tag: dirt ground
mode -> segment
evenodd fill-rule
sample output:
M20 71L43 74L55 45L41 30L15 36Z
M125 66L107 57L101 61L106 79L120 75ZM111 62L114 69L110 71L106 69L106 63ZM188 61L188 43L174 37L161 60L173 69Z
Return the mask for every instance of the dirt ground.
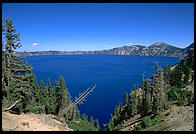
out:
M170 115L168 116L167 117L164 122L151 128L144 130L147 131L194 131L194 105L190 105L192 106L185 106L178 107L174 106L172 107Z
M5 131L73 131L73 130L64 125L60 122L50 117L50 115L45 115L27 114L22 114L20 115L14 114L7 112L2 112L2 130Z

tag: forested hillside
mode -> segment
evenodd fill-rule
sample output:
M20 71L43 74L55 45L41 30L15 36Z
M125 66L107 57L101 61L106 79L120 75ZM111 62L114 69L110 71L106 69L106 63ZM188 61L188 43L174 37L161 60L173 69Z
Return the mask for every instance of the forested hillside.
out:
M19 60L19 58L13 54L14 51L22 46L20 40L20 33L16 33L16 28L13 24L12 20L7 19L3 20L2 29L2 38L3 36L2 43L2 106L4 111L8 111L19 114L24 113L47 114L52 114L56 116L63 122L68 123L69 127L70 127L74 130L99 130L99 122L91 117L89 122L87 115L86 117L85 113L81 118L80 112L77 107L78 106L74 106L68 111L64 112L66 108L68 108L72 103L70 94L67 88L66 89L66 84L64 78L60 77L59 81L55 81L55 85L56 86L52 87L49 78L46 86L42 80L38 86L36 78L33 72L32 67L27 65L25 61Z
M194 102L194 95L193 90L187 90L186 87L194 83L194 49L192 49L190 53L187 57L174 67L167 66L163 69L156 64L155 72L152 78L148 79L143 75L143 81L142 88L137 88L139 87L134 86L133 91L128 95L126 92L125 97L125 105L120 104L114 111L108 124L105 124L105 129L109 131L119 130L123 130L124 128L129 126L131 130L139 131L144 130L160 123L164 121L165 116L169 115L169 112L165 113L166 111L172 109L173 105L182 106L191 106ZM164 112L166 115L163 116Z

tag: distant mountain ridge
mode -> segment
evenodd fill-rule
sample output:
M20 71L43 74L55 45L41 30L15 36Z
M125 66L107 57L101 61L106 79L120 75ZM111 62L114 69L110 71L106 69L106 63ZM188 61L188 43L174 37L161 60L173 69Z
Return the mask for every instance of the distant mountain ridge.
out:
M27 56L46 55L124 55L143 56L162 56L173 57L177 57L182 58L187 56L194 47L194 43L185 48L180 48L167 44L163 42L157 42L148 47L142 46L141 45L125 46L114 48L108 50L92 51L74 51L70 52L66 51L46 51L28 52L15 52L15 54L19 56L23 55Z

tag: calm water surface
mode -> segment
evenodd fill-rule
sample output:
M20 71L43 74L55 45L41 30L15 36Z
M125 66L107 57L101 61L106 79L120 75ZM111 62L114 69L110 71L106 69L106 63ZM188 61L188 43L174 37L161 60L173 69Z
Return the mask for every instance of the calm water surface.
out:
M146 71L146 77L150 77L153 75L155 66L154 62L157 61L163 68L165 64L175 65L180 60L176 58L160 57L130 56L122 56L100 55L64 55L60 56L38 56L28 57L25 59L29 64L33 66L33 71L38 81L43 80L47 84L48 77L51 81L52 85L54 85L55 80L59 80L59 76L63 76L66 82L67 88L69 89L73 102L77 96L90 86L92 87L95 83L97 86L95 90L87 99L84 103L78 106L81 112L81 114L86 113L89 117L92 116L98 119L102 128L103 128L102 124L108 123L112 113L116 106L124 102L124 96L125 92L130 93L134 85L134 84L138 84L140 88L142 81L142 73Z

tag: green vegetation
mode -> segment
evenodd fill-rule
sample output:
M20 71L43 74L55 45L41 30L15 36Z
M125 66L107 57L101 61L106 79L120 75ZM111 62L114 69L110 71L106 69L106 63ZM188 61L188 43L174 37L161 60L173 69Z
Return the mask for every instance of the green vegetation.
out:
M190 91L180 89L182 88L172 87L169 93L168 94L168 98L172 101L177 101L177 104L181 106L182 105L188 105L193 104L194 100L193 101L194 96L192 92Z
M17 57L13 55L13 50L14 50L21 47L19 33L16 33L16 29L10 19L6 19L3 23L2 32L3 37L2 48L2 87L3 101L3 105L8 105L18 100L20 101L15 108L15 111L19 113L22 112L26 112L26 107L27 107L35 102L35 92L33 88L35 86L32 82L35 80L34 76L32 72L32 68L31 66L27 66L25 62L24 61L20 61Z
M174 101L178 99L178 92L180 89L176 87L172 87L169 92L168 94L168 98L170 101Z
M143 97L143 108L141 112L144 112L141 114L145 115L151 112L152 110L152 86L149 80L145 80L143 83L143 89L145 93Z
M155 125L159 124L165 120L163 119L164 117L165 116L157 115L151 119L152 118L148 117L147 116L143 118L142 123L138 124L136 128L136 131L142 131L146 129L147 128L149 128Z
M95 121L92 116L90 119L90 121L88 121L88 117L84 114L81 119L77 120L78 121L74 120L70 121L68 124L68 126L74 130L75 131L99 131L100 129L99 123L97 119Z
M149 117L145 117L143 120L142 124L143 128L147 128L152 126L153 124L152 125L152 121Z
M156 62L155 72L152 78L145 80L143 77L143 83L141 89L134 86L133 90L129 96L129 102L128 99L127 92L125 95L125 105L119 105L114 111L108 124L105 124L105 130L111 131L116 130L120 130L124 121L131 119L136 115L139 114L143 117L142 123L137 125L136 130L142 130L149 127L153 126L163 121L162 116L161 118L159 114L170 108L169 102L176 102L180 106L194 104L194 95L191 91L181 88L184 88L194 81L194 77L193 73L194 67L194 48L188 56L177 65L175 67L172 71L169 65L165 67L164 71ZM154 118L148 118L152 115L154 115Z
M27 66L25 61L23 61L14 55L14 50L21 47L20 38L20 34L16 33L16 29L11 19L7 19L4 21L3 19L2 30L2 72L2 103L3 107L7 107L14 103L14 102L18 101L15 106L11 108L12 112L19 113L17 114L24 113L47 114L52 114L62 118L69 123L71 128L78 130L98 130L100 129L99 125L98 120L93 120L93 117L90 122L80 117L80 112L76 106L72 108L72 109L65 113L64 110L72 104L71 97L66 85L64 78L61 76L59 81L55 81L55 85L53 88L49 79L46 86L42 80L38 86L36 79L33 73L31 66ZM74 121L79 121L78 127L74 126Z

